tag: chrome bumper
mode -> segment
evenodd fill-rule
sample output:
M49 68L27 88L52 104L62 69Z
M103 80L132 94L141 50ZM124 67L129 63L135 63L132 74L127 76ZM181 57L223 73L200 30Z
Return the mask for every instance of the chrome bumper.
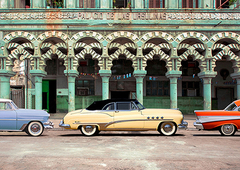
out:
M62 120L61 122L60 120L59 127L68 128L70 128L70 125L68 124L64 124Z
M182 121L182 123L178 125L178 128L181 129L187 129L188 123L184 121Z
M43 123L45 129L53 129L54 127L54 123L50 121L48 122Z
M204 128L202 124L203 123L201 123L197 121L192 124L197 128L195 129L203 130Z

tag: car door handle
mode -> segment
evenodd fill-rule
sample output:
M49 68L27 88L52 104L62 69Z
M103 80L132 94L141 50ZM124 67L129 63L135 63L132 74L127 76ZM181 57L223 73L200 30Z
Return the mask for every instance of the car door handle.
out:
M115 111L115 113L119 113L119 111Z

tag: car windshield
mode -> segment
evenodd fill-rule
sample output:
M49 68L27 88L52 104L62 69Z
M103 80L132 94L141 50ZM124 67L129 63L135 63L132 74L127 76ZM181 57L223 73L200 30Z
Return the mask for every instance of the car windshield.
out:
M137 101L135 101L135 103L138 107L140 110L146 109L145 108L142 104Z
M237 107L235 103L234 102L232 103L225 108L224 110L228 111L232 111L237 109Z
M14 104L16 103L12 102L11 103L14 109L18 109L18 107Z

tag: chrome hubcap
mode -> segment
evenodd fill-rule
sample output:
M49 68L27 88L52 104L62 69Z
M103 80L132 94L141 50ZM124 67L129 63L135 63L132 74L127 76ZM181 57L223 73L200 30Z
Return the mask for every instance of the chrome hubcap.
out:
M33 124L31 127L31 131L34 132L38 132L40 130L40 126L37 124Z
M93 131L93 127L89 125L90 126L86 126L85 128L85 130L87 133L91 133Z
M231 125L224 125L223 128L224 133L229 134L233 131L233 126Z
M170 124L166 124L166 126L165 124L163 128L164 130L164 131L168 133L169 132L171 132L173 128Z

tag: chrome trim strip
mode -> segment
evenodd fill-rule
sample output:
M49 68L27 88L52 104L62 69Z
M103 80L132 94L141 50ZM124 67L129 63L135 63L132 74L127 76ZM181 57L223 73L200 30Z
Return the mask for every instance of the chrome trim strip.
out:
M198 116L198 119L200 123L206 123L213 122L224 121L233 120L237 120L239 119L240 121L240 116Z
M113 124L125 122L138 121L157 121L161 122L163 121L167 121L171 120L171 121L174 119L134 119L132 120L123 120L108 122L96 122L92 123L94 122L90 123L91 122L86 123L82 123L79 121L74 121L76 122L72 124L76 124L83 125L94 124L101 124L103 125L104 123L105 129L108 125L109 126ZM60 126L61 128L60 124L63 122L61 121L59 125ZM62 124L65 125L67 124ZM70 128L70 125L69 126Z

